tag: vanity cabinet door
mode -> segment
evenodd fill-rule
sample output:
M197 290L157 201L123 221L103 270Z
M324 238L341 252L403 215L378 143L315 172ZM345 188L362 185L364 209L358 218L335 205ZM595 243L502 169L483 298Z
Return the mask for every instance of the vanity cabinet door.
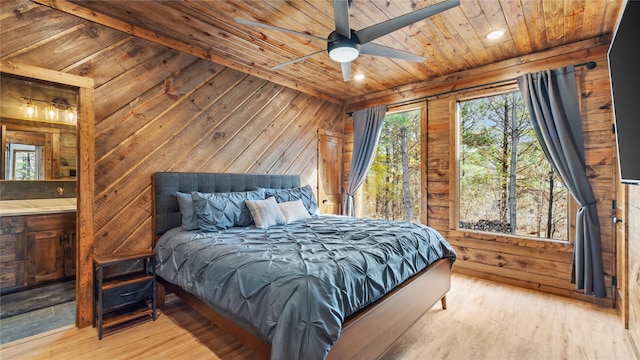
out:
M27 242L27 237L25 229L25 217L18 216L12 217L4 217L0 218L0 290L4 290L13 287L27 285L26 266Z
M30 280L34 283L59 279L64 277L64 252L62 244L62 238L65 231L59 230L48 230L44 231L28 232L28 242L32 257L29 259L28 270Z
M68 249L71 237L69 233L72 231L75 235L75 213L63 213L57 214L30 216L27 220L27 233L29 254L27 266L27 273L29 284L35 284L43 282L61 279L65 277L65 252L71 252ZM69 260L75 262L74 258ZM67 267L72 266L67 263Z

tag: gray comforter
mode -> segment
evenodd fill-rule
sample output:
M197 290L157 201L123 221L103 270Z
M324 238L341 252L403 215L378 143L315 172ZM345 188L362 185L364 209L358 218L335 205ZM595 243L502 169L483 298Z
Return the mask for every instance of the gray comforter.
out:
M190 292L206 302L211 307L272 344L272 359L324 359L340 334L345 318L373 302L404 281L440 258L449 258L452 265L457 255L439 233L425 225L379 220L368 220L338 216L320 216L294 222L288 225L259 229L254 227L233 228L218 232L189 232L176 228L165 233L156 245L158 275Z

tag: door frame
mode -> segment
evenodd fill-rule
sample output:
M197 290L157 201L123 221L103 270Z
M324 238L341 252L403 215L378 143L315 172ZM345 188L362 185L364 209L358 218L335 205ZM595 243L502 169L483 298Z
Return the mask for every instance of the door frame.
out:
M92 257L94 237L93 212L95 177L94 123L95 119L94 110L94 93L95 84L93 79L48 69L0 60L0 72L20 76L32 78L70 86L78 87L77 142L77 182L76 229L76 326L80 328L92 325L92 291L93 287L92 270Z

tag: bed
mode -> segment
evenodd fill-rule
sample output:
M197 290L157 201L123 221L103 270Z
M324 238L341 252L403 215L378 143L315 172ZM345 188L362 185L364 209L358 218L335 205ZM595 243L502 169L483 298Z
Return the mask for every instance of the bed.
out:
M456 255L452 248L437 232L423 225L336 216L313 215L315 199L309 188L301 186L299 177L294 175L198 173L163 172L154 174L153 187L154 248L157 259L156 271L160 282L159 302L162 306L165 289L176 294L213 323L227 330L263 358L282 359L370 359L378 357L427 310L439 301L446 310L446 294L450 287L450 274ZM246 226L246 207L236 211L235 221L243 226L221 226L229 218L222 216L207 224L201 204L217 204L220 196L239 196L245 196L256 223ZM299 215L301 203L309 213L286 224L279 223L266 226L260 212L255 212L257 204L268 208L277 202L289 217L283 205L296 205ZM197 216L186 211L185 194L192 194ZM199 229L185 227L186 215L199 218ZM401 254L397 259L388 254Z

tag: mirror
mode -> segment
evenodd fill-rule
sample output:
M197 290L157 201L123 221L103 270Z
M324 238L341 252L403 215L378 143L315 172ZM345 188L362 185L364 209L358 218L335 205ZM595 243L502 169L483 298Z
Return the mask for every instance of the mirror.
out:
M1 73L0 78L0 128L3 153L0 180L50 180L57 179L76 180L76 131L78 92L77 88Z

